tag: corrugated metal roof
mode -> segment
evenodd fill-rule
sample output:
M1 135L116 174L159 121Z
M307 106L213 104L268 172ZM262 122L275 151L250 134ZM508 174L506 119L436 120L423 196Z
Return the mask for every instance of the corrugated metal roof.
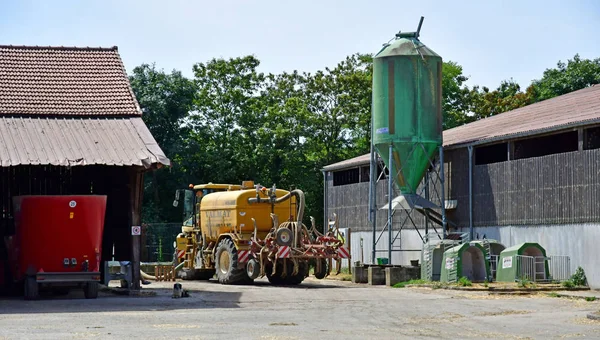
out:
M354 167L358 165L366 164L370 163L370 154L371 153L367 154L356 157L336 163L323 167L323 170L328 171L333 170L337 170L346 168L350 168Z
M108 48L48 47L38 46L12 46L0 45L0 115L83 115L138 116L142 114L129 83L121 58L116 47Z
M490 143L495 141L527 136L564 129L571 127L600 123L600 86L596 85L514 110L451 129L444 131L443 138L445 147L458 147L462 145Z
M169 166L170 162L159 147L141 118L78 118L4 117L0 116L0 166L6 167L20 165L46 165L67 166L100 164L105 165L136 166L150 167L154 162Z
M443 132L443 143L445 148L454 148L463 147L470 144L480 144L491 143L500 140L519 138L581 126L600 124L600 85L596 85L530 105L448 130ZM344 161L325 166L324 171L339 170L369 163L371 154L366 154Z

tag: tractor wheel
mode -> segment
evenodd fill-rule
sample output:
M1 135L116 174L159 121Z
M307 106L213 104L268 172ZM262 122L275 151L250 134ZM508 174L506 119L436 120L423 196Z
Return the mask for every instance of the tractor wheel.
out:
M24 298L27 300L35 300L39 298L39 285L36 280L35 276L29 276L25 278L24 287Z
M327 275L328 269L328 263L327 259L320 259L316 260L321 262L321 269L319 272L317 265L315 265L314 274L316 279L323 279Z
M299 264L299 270L297 274L289 277L287 281L288 281L288 284L293 285L299 285L306 278L308 271L308 263L303 261L302 260ZM288 270L291 273L293 270L293 263Z
M276 266L276 271L275 275L272 274L273 264L270 264L265 267L266 275L269 282L274 285L282 285L286 283L284 278L280 277L283 271L283 267L280 261L277 261Z
M247 283L251 281L246 274L246 270L238 268L238 257L237 250L232 240L227 238L220 241L217 247L215 258L217 278L221 284L234 284Z
M89 282L84 285L84 294L86 299L96 299L98 295L98 289L99 287L98 282Z

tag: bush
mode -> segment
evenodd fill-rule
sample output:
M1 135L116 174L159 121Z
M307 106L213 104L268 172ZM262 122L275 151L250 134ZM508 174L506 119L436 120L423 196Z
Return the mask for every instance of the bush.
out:
M518 280L518 287L524 288L528 288L531 283L531 281L526 278L521 278L523 279Z
M458 282L459 285L464 287L471 286L472 286L472 282L466 277L465 278L464 276L460 278Z
M574 274L571 276L570 281L576 286L587 286L587 279L585 274L583 268L579 266Z
M572 280L570 279L568 280L567 280L563 282L562 281L562 286L566 288L574 288L576 286Z

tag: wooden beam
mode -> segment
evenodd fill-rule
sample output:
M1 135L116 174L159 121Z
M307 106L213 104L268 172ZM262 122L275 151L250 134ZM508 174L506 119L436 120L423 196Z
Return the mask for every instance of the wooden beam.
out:
M130 183L129 187L130 191L130 224L129 229L134 226L141 226L141 218L140 214L143 190L143 174L138 168L132 168L130 172ZM131 248L132 270L132 279L131 290L139 290L141 287L140 258L141 260L141 236L137 235L137 236L131 235Z

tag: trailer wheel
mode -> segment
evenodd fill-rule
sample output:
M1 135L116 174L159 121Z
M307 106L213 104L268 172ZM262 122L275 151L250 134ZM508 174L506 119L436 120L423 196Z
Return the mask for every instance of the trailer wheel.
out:
M247 262L246 267L246 272L249 278L253 280L257 278L260 274L260 263L255 259L251 259Z
M221 284L235 284L244 283L251 281L246 274L245 269L238 268L238 257L237 250L232 240L224 237L218 244L215 256L216 270L217 278Z
M29 276L25 278L24 287L24 296L26 300L35 300L39 298L39 286L34 276Z
M316 260L321 262L321 267L319 272L318 269L317 265L315 265L315 269L314 272L315 278L319 279L323 279L327 275L328 269L328 263L327 259L320 259Z
M98 295L98 282L88 282L84 287L84 294L86 299L96 299Z

